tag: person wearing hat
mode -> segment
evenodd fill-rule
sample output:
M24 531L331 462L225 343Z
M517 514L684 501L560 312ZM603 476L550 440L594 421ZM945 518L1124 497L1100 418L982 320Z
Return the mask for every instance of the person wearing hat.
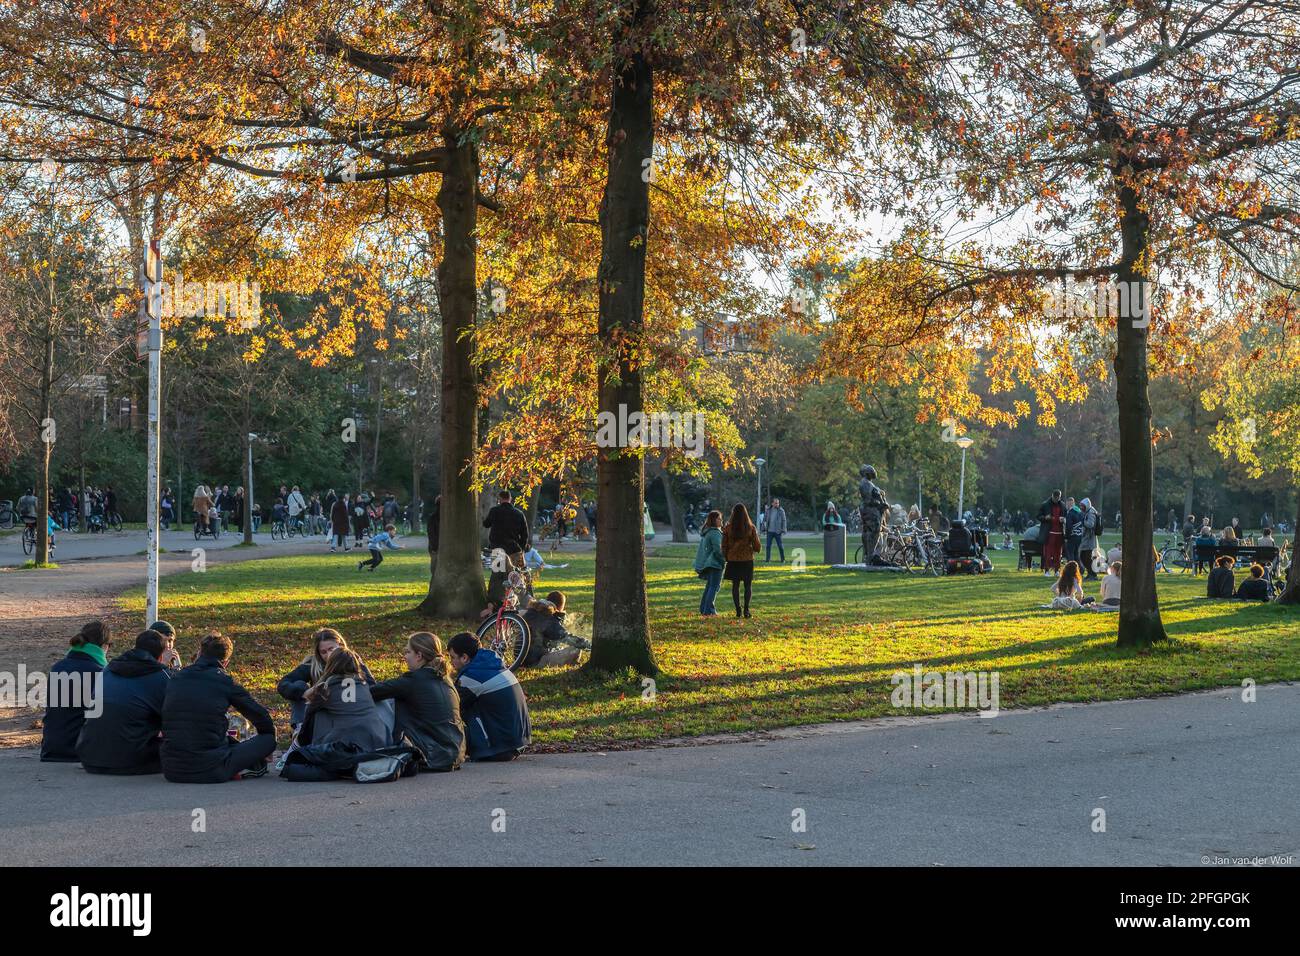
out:
M148 629L160 635L164 641L164 648L160 660L164 667L178 669L184 665L175 647L176 635L175 629L167 622L160 620L152 623Z

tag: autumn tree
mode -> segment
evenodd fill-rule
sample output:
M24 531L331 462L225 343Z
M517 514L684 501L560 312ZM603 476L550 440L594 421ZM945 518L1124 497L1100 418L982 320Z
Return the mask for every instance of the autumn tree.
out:
M1100 2L920 2L895 10L916 41L891 56L911 65L925 87L922 99L899 99L889 119L905 123L883 147L876 142L864 160L881 186L877 206L913 225L909 242L892 248L892 255L935 271L923 286L901 284L897 319L858 313L859 330L880 344L922 340L992 347L995 381L1029 377L1048 396L1071 378L1070 333L1081 324L1097 322L1113 336L1124 540L1133 544L1152 540L1152 428L1148 380L1162 337L1198 312L1194 307L1207 287L1222 295L1253 283L1288 284L1265 264L1269 254L1295 239L1300 168L1293 154L1300 113L1295 65L1300 58L1300 5L1289 2L1179 0L1127 8ZM1149 549L1127 548L1117 639L1122 646L1141 646L1164 638ZM1066 279L1083 284L1091 294L1074 294ZM1098 370L1083 367L1082 387Z

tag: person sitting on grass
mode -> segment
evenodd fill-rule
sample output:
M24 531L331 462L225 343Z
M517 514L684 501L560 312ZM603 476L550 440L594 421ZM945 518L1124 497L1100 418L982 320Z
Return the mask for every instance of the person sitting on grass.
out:
M163 652L159 659L163 666L173 670L177 670L184 666L179 653L175 648L176 634L174 627L169 622L158 620L149 625L148 629L162 636L164 643Z
M339 647L330 654L319 679L303 693L307 706L306 717L298 735L299 745L355 744L364 753L388 746L390 742L390 724L376 705L365 676L365 668L359 656L351 650Z
M312 650L295 669L281 678L277 685L277 693L292 704L290 721L292 729L296 732L305 719L307 707L305 696L308 689L321 680L329 657L337 649L349 649L346 641L338 631L332 628L321 628L312 635ZM374 685L375 680L363 661L361 666L366 685Z
M373 572L383 560L381 547L387 547L391 549L402 549L395 542L396 530L394 525L390 524L385 526L382 531L370 538L368 545L370 556L369 560L358 562L357 570L367 567Z
M1250 576L1239 585L1235 596L1240 599L1255 601L1269 601L1272 597L1270 583L1264 578L1265 570L1260 564L1256 563L1250 567Z
M102 692L102 713L95 719L85 721L77 742L76 751L84 769L89 773L120 775L156 774L161 772L160 752L163 702L173 673L161 661L168 647L165 636L149 628L137 635L133 648L111 661L104 670Z
M1117 560L1111 563L1107 573L1100 584L1101 604L1108 606L1120 606L1122 562Z
M465 730L461 717L459 696L450 676L451 664L438 637L430 632L416 632L408 637L403 656L408 669L400 677L372 685L370 692L374 701L395 700L394 742L407 741L424 755L423 769L438 773L458 769L466 757Z
M1234 558L1229 555L1221 555L1215 561L1215 566L1209 574L1207 582L1207 598L1230 598L1234 596L1235 577L1233 572Z
M524 620L529 626L532 637L524 666L565 666L577 663L582 651L590 649L590 642L568 631L564 625L566 598L562 592L552 591L542 600L533 600L523 614Z
M97 620L86 623L71 640L68 654L50 668L40 753L40 760L44 762L74 762L78 760L76 745L85 723L87 710L93 711L99 707L102 687L102 672L107 662L105 653L111 646L110 631L106 624Z
M1070 560L1062 566L1059 577L1052 587L1052 608L1071 610L1078 609L1087 604L1093 603L1094 599L1084 594L1081 585L1078 561Z
M499 656L490 649L481 647L474 634L462 631L452 638L448 646L450 659L456 671L461 715L466 729L468 757L472 761L513 761L531 743L531 728L526 698L516 676L505 667Z
M162 710L162 745L160 755L164 778L175 783L221 783L236 779L264 776L267 772L267 760L276 747L275 725L268 711L231 677L226 669L233 654L233 641L214 631L203 638L196 662L174 674L167 687ZM232 707L253 724L256 735L237 744L229 737L227 712Z

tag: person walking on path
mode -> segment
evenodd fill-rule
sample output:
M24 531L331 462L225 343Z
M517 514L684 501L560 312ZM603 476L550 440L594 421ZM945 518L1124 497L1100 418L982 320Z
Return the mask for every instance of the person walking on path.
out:
M347 497L345 492L344 495L335 499L331 508L330 516L331 526L331 542L330 550L333 554L341 546L345 552L352 550L347 543L347 538L349 531L349 521Z
M708 513L701 533L694 564L695 571L706 583L700 603L700 615L705 616L713 616L717 614L715 600L721 585L722 576L726 561L722 544L722 516L720 511L714 510Z
M761 548L756 528L743 504L737 503L733 509L730 520L722 530L722 547L726 562L723 578L732 582L732 595L737 619L742 617L741 589L742 583L744 588L743 617L749 619L754 566L754 557Z
M780 500L774 498L766 511L766 561L770 562L772 545L774 541L777 545L781 562L784 563L784 554L782 536L788 529L787 512L781 507Z

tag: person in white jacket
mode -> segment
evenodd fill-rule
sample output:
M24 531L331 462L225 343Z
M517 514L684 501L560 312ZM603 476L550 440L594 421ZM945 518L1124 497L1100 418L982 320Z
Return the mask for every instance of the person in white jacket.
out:
M286 503L291 523L297 521L306 509L306 503L299 486L294 485Z

